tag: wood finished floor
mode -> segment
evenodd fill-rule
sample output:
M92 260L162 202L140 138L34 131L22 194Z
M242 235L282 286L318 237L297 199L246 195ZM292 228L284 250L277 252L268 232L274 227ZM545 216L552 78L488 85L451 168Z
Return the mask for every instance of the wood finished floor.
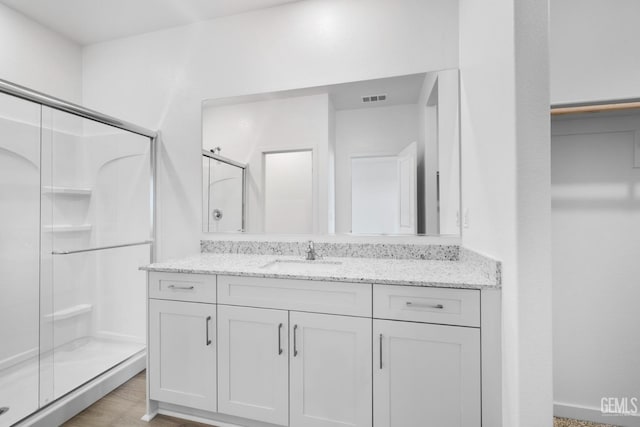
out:
M146 401L145 372L142 372L65 423L63 427L127 427L131 426L148 427L212 427L200 423L192 422L162 415L158 415L149 423L145 422L140 419L146 412Z
M142 372L64 424L64 427L148 427L212 427L203 424L179 419L162 415L158 415L149 423L140 420L146 411L145 395L146 391L145 384L145 372ZM561 418L555 418L553 427L616 427L608 425L597 424Z

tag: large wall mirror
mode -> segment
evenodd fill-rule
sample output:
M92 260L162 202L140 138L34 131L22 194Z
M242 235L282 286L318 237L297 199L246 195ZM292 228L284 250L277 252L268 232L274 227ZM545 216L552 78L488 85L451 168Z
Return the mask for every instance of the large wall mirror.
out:
M203 172L203 231L210 232L398 235L402 234L460 235L459 71L453 69L379 79L205 101L202 112L203 134L202 158Z

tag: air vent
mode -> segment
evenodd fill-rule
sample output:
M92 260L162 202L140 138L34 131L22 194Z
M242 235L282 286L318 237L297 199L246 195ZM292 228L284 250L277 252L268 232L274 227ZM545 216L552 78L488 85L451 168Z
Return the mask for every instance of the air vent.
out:
M376 94L378 95L374 95L364 96L362 98L362 102L365 103L375 103L379 102L386 101L388 95L384 94Z

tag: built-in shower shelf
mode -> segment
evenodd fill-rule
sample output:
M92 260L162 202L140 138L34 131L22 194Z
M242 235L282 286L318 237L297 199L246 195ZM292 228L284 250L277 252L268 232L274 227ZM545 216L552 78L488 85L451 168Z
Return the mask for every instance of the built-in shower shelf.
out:
M50 314L44 316L45 321L56 321L73 318L82 314L87 313L92 311L92 304L79 304L65 309L59 310Z
M90 196L93 191L89 188L73 187L51 186L44 186L43 189L45 193L50 194L62 195L83 196Z
M73 232L82 232L89 231L93 228L91 224L74 225L66 224L60 225L51 225L43 227L43 231L48 232L54 233Z

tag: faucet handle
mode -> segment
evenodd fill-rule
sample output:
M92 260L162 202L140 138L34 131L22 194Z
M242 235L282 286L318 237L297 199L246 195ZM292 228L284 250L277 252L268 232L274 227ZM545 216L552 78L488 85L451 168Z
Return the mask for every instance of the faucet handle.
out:
M314 247L314 244L312 240L309 240L308 242L308 246L306 252L307 256L306 259L309 260L314 260L316 259L316 255Z

